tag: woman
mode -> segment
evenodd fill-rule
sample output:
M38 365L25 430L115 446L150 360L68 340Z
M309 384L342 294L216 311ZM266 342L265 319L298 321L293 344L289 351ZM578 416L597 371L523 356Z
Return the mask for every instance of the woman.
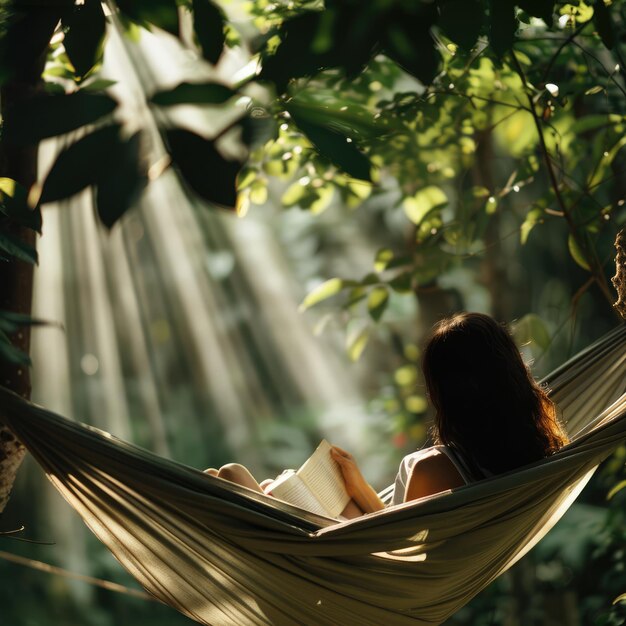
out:
M555 406L544 391L533 379L507 329L486 315L477 313L460 313L439 322L435 327L423 354L423 370L428 396L435 409L433 434L436 446L410 454L403 459L395 482L392 504L398 504L454 488L485 477L506 472L553 454L568 441L557 419ZM380 510L385 506L375 491L365 480L351 455L335 445L330 452L341 468L347 489L357 506L343 514L349 517ZM221 469L217 475L257 490L263 489L243 466L232 464Z

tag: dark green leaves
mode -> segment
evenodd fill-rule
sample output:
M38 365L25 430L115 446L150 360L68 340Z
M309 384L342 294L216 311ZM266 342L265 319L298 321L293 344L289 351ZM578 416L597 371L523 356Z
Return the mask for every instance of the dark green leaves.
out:
M111 125L96 130L73 144L59 155L44 182L41 198L42 203L60 200L71 196L89 186L96 186L96 209L101 220L109 229L133 203L146 183L147 179L144 162L141 153L141 144L139 132L126 141L120 135L121 126Z
M95 184L103 171L108 171L115 160L119 138L120 126L112 125L97 130L85 136L60 153L45 180L40 200L43 203L56 201L72 196L90 185Z
M42 220L39 208L32 209L28 203L26 190L14 180L9 178L0 178L0 212L10 218L18 224L41 233Z
M374 321L379 322L389 302L389 293L386 287L380 286L371 290L368 296L367 303L368 312L370 316Z
M606 47L612 49L615 43L615 35L609 7L605 5L604 0L595 0L594 9L593 20L599 36Z
M284 92L290 79L312 75L324 69L341 68L348 77L357 75L370 61L376 53L382 52L424 83L429 84L438 72L440 58L430 32L438 17L436 6L431 2L380 2L358 5L348 2L327 3L324 10L304 13L284 22L278 32L280 43L274 53L268 51L263 57L263 68L260 77L273 82L280 93Z
M323 301L341 292L347 286L351 287L355 285L354 281L347 282L339 278L332 278L320 284L309 293L307 295L299 307L299 311L302 312Z
M517 0L516 5L530 15L541 18L548 26L552 25L555 0Z
M224 20L224 15L220 8L210 0L193 0L193 18L194 30L199 42L203 57L211 63L216 64L221 54L225 43Z
M118 0L117 4L120 10L133 21L144 26L154 25L178 37L179 30L178 9L175 0Z
M430 4L414 3L409 11L408 7L404 12L395 11L390 15L390 19L385 35L382 39L383 52L409 73L416 77L425 85L430 84L438 72L440 57L434 46L430 30L437 20L437 13L434 3Z
M237 200L236 177L242 165L238 162L225 159L217 150L213 141L204 138L190 131L182 129L170 129L166 134L173 162L179 170L184 180L195 193L205 200L229 208L235 208Z
M303 112L296 108L287 106L289 112L295 125L302 131L321 154L352 177L364 180L371 180L370 169L371 165L367 157L358 150L352 139L344 134L306 117Z
M9 178L0 178L0 216L7 216L1 221L0 236L0 260L7 260L10 256L33 265L39 261L36 249L29 243L23 240L17 233L19 229L15 230L9 226L13 223L37 231L41 232L41 214L38 208L34 210L29 207L26 190L14 180Z
M27 354L12 344L9 335L17 332L20 328L25 326L46 325L50 324L50 322L33 318L27 315L16 313L10 311L0 310L0 359L12 363L22 365L30 365L30 358Z
M43 139L63 134L77 129L87 124L94 123L104 116L109 114L117 107L117 102L107 95L80 91L66 95L48 95L31 99L12 107L6 114L4 130L4 137L7 142L23 144L36 143Z
M128 141L118 141L113 148L113 153L115 157L107 170L103 172L98 181L96 196L96 202L97 212L101 221L109 228L132 206L147 183L146 165L142 155L141 133L137 132Z
M181 104L223 104L237 93L225 85L213 82L199 83L190 83L184 82L170 90L157 92L149 100L154 104L162 106L167 106Z
M490 0L491 14L491 20L489 36L490 44L491 48L498 58L502 58L507 51L511 49L518 26L517 20L515 16L514 0Z
M486 14L481 0L443 0L440 4L440 15L438 24L446 35L463 49L469 51L474 45L481 34L486 20Z
M365 66L371 57L375 48L379 26L370 11L356 12L353 7L335 7L328 7L322 12L311 12L302 14L284 22L279 31L281 42L276 51L265 56L260 78L272 81L280 93L284 92L290 79L312 75L323 69L334 67L342 67L348 75L355 75Z
M29 326L55 325L55 323L39 319L33 318L28 315L2 310L0 310L0 331L9 334L16 332L22 327Z
M86 0L84 4L74 5L62 21L63 26L66 30L63 42L64 47L71 62L74 67L76 76L81 79L87 75L101 58L106 24L100 0Z
M7 232L0 232L0 254L6 254L28 263L35 264L38 262L38 256L36 251L33 247L26 243L17 236Z

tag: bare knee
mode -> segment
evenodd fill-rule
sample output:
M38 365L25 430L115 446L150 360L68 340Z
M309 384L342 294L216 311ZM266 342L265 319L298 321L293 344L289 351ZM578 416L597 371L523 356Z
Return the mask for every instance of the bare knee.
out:
M255 479L246 467L237 463L230 463L221 467L218 473L218 477L240 485L256 491L262 492L261 488Z
M250 475L249 471L243 465L236 463L229 463L222 466L217 474L218 477L233 482L240 484L246 484Z

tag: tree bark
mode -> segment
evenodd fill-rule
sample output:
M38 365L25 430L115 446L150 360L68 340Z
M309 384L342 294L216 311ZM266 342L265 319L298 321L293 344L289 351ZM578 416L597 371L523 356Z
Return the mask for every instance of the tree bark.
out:
M10 109L43 90L43 82L41 76L45 63L48 45L60 18L60 7L50 9L36 8L27 13L13 15L7 27L1 52L2 69L12 72L0 90L0 108L5 128L10 124ZM33 265L16 259L0 264L0 309L27 315L31 313L33 277ZM37 145L15 145L5 141L0 144L0 176L14 179L28 190L37 181ZM25 454L25 449L8 428L2 424L0 414L0 514L4 510L19 467ZM30 372L27 367L0 361L0 384L29 399L31 391ZM30 245L35 246L36 235L34 231L19 226L6 217L0 224L0 230L18 237ZM13 345L28 354L30 346L30 331L27 326L10 336Z
M481 278L490 295L492 316L499 321L508 321L512 318L507 295L509 288L507 273L507 269L504 264L505 255L502 248L500 209L491 216L484 237L485 252L481 270ZM494 153L492 131L488 130L481 133L478 139L478 144L474 174L475 184L486 188L493 194L495 187L495 183L492 170L494 162Z

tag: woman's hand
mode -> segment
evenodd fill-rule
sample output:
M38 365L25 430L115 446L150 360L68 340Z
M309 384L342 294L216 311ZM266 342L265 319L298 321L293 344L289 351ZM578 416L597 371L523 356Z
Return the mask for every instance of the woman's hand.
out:
M332 457L338 464L342 472L346 489L349 495L354 498L356 493L358 493L365 481L357 464L352 455L337 446L332 446L330 451Z
M352 455L337 446L331 446L331 456L338 464L342 472L346 490L351 497L364 512L371 512L383 509L384 505L374 490L366 481Z

